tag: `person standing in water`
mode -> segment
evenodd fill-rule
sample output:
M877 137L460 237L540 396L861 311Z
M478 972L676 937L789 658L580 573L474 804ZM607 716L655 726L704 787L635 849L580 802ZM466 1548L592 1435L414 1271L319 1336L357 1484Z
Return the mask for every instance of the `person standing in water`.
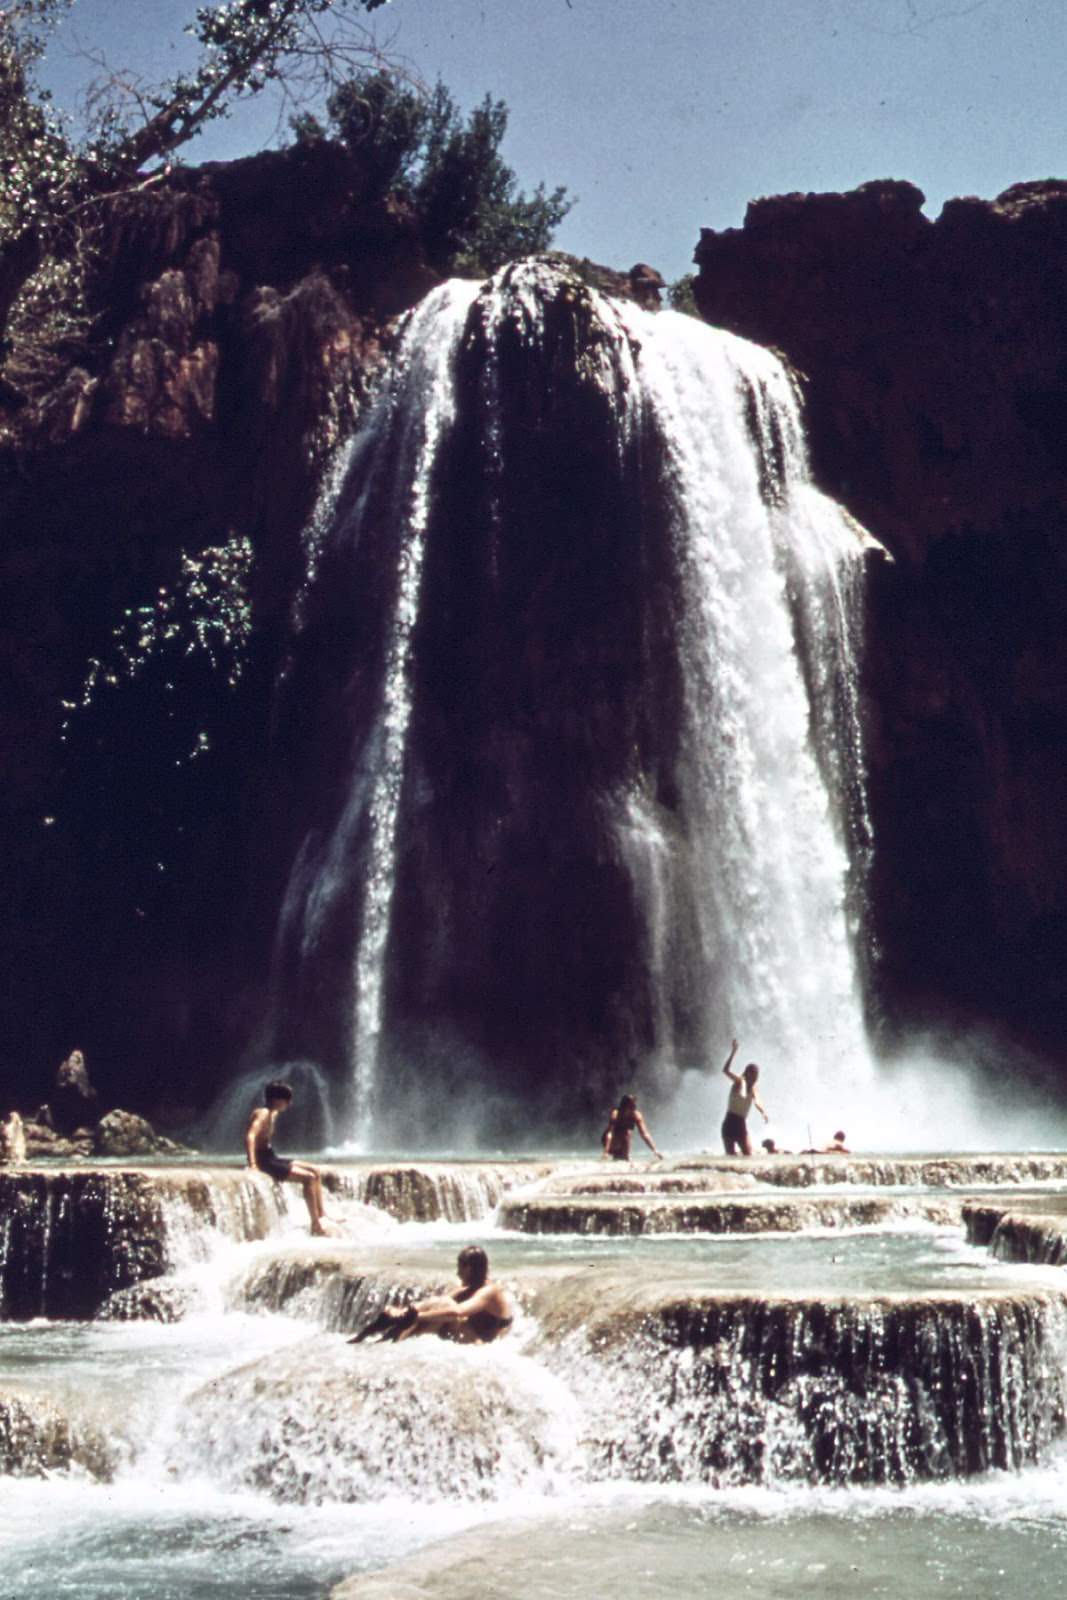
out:
M460 1252L457 1262L458 1285L450 1295L436 1296L408 1306L386 1307L374 1321L348 1342L359 1343L369 1338L397 1342L415 1336L430 1334L458 1343L489 1343L506 1333L513 1321L513 1312L505 1291L489 1279L489 1263L486 1251L478 1246L468 1246Z
M727 1111L720 1130L726 1155L752 1155L751 1142L747 1126L747 1119L753 1105L759 1110L765 1122L770 1121L756 1088L760 1070L757 1064L749 1063L740 1075L731 1069L738 1049L738 1043L735 1038L722 1072L730 1079L731 1085Z
M662 1159L662 1153L657 1149L633 1095L627 1094L622 1097L618 1105L610 1114L609 1121L602 1136L602 1145L605 1156L618 1160L630 1160L632 1135L635 1128L656 1158Z
M301 1184L311 1224L311 1235L326 1236L322 1183L320 1170L314 1165L281 1157L274 1151L272 1141L277 1117L291 1105L294 1093L287 1083L273 1080L264 1087L264 1105L253 1111L246 1131L245 1142L248 1166L253 1171L261 1171L277 1182L295 1182Z

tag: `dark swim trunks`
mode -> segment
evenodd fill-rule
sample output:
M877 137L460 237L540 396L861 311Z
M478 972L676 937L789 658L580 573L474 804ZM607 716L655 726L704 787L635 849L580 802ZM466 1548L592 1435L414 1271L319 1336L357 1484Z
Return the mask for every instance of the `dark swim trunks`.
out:
M260 1169L276 1181L285 1181L290 1177L293 1162L286 1158L279 1157L270 1145L266 1145L258 1154L257 1158Z
M745 1119L736 1113L728 1111L724 1117L721 1129L722 1140L727 1154L739 1153L743 1152L747 1131ZM740 1148L736 1152L730 1147L735 1145Z

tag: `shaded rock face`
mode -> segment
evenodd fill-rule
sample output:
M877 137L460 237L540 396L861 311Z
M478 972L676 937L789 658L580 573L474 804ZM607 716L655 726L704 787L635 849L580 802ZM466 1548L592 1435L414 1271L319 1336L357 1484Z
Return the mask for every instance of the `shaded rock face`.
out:
M875 850L872 880L879 995L888 1022L995 1019L1042 1048L1060 1051L1066 1041L1067 854L1059 818L1067 780L1067 699L1063 644L1067 614L1067 473L1061 442L1067 407L1067 321L1061 287L1067 256L1067 185L1051 182L1017 185L992 201L950 200L935 223L922 214L922 193L908 183L875 182L846 194L796 194L752 202L743 229L702 233L694 292L703 316L749 338L780 348L805 376L813 462L821 483L855 513L897 559L871 571L867 638L867 742Z
M618 1065L648 1044L652 1011L640 909L611 833L610 798L644 765L652 791L670 792L680 713L678 668L669 640L670 539L655 509L659 459L654 439L619 444L626 345L603 324L590 291L569 272L547 266L532 284L520 267L474 303L461 338L455 380L455 416L427 487L433 506L418 590L431 598L418 617L384 990L389 1034L381 1075L399 1089L413 1071L434 1089L434 1126L492 1112L492 1089L541 1082L543 1118L578 1089L600 1113ZM299 725L297 765L308 797L292 856L304 836L328 862L355 792L383 762L374 717L394 645L388 624L408 562L397 560L397 499L387 478L412 423L398 410L395 444L371 479L356 538L346 529L350 504L363 494L358 474L342 495L307 598L303 631L280 711ZM315 900L332 896L313 933L297 921L283 931L277 1055L315 1058L341 1083L348 1074L354 935L361 913L358 867L367 848L367 824L345 845L341 889L313 889ZM513 294L513 312L496 327L498 293ZM352 748L366 750L353 773Z
M0 1012L0 1094L42 1097L48 1068L77 1036L85 1041L103 1103L134 1103L153 1113L157 1094L185 1104L208 1098L207 1082L229 1038L235 1051L248 1035L250 950L271 928L258 903L277 894L265 862L287 789L270 757L270 695L300 557L299 538L323 457L359 411L387 322L431 285L410 217L367 196L363 176L331 146L176 173L166 187L127 197L111 211L93 291L96 319L89 349L38 406L38 424L16 444L0 436L0 706L0 829L7 841L0 932L19 949ZM213 617L203 635L187 611L190 581ZM179 633L165 640L167 600L182 593ZM136 670L129 663L149 634L157 640ZM138 971L136 1004L130 1005L129 972ZM181 1066L181 1083L168 1091L168 1073Z

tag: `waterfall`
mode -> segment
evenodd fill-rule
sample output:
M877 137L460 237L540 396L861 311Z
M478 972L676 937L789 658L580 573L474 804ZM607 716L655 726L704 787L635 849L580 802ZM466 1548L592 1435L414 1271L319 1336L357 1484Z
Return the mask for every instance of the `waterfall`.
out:
M624 319L639 348L642 398L666 447L672 535L678 574L677 635L685 689L685 733L679 766L701 962L715 1000L706 1018L705 1050L716 1066L734 1033L742 1036L742 1057L766 1061L774 1077L764 1097L821 1122L844 1117L840 1102L857 1101L873 1080L857 978L855 918L850 921L851 887L861 877L870 833L862 776L857 647L863 538L846 514L812 486L796 396L789 375L772 353L679 315L630 313ZM650 929L662 922L662 893L654 873L642 866ZM836 1099L810 1082L820 1068L841 1080Z
M386 627L385 659L371 732L357 752L349 797L335 826L325 839L308 836L293 869L282 917L283 930L297 920L302 961L312 958L326 921L350 888L354 856L362 858L362 892L353 960L348 1051L351 1073L350 1106L355 1118L350 1146L357 1151L366 1144L374 1111L377 1061L382 1023L384 961L395 872L396 830L411 704L409 682L412 635L418 615L433 469L453 412L452 360L476 286L455 282L432 292L410 317L391 372L356 442L344 455L344 474L334 471L327 485L329 505L337 506L345 484L356 478L357 495L329 536L358 546L377 495L384 494L395 537L396 583ZM324 509L321 504L311 524L306 587L313 582L323 539Z
M675 1134L713 1139L722 1081L708 1079L737 1033L743 1057L763 1060L771 1108L811 1117L822 1138L841 1120L857 1132L873 1080L855 963L868 832L860 756L856 628L865 536L811 484L792 379L774 355L676 313L651 313L601 297L553 262L508 267L487 285L446 284L412 313L366 423L334 468L307 537L308 575L294 612L293 695L316 699L325 777L309 783L313 817L296 852L279 924L277 1058L319 1059L345 1085L342 1112L356 1149L387 1136L449 1144L583 1122L629 1084L647 1088Z

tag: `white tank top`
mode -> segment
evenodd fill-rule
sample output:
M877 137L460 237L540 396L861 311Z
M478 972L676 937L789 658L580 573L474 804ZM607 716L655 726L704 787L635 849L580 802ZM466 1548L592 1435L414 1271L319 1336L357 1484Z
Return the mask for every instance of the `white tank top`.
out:
M731 1084L728 1106L729 1112L746 1120L752 1107L753 1101L751 1095L745 1093L745 1084L740 1088Z

